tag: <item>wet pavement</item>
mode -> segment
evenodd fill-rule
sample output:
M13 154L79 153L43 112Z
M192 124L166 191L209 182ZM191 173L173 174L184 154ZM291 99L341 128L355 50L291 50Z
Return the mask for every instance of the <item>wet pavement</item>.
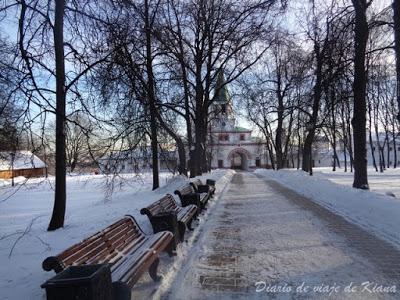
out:
M203 231L169 290L162 298L167 299L400 299L400 293L396 291L400 286L400 252L388 243L372 235L322 207L275 182L247 172L236 173L226 191L207 217Z

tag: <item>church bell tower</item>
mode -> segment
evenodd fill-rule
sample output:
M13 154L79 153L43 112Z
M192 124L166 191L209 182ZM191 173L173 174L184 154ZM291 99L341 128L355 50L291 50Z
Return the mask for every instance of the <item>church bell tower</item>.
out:
M217 77L217 81L215 86L215 90L214 101L211 107L212 115L214 119L212 123L212 131L226 131L233 130L235 126L235 120L231 97L230 96L227 87L224 75L222 70L219 70Z

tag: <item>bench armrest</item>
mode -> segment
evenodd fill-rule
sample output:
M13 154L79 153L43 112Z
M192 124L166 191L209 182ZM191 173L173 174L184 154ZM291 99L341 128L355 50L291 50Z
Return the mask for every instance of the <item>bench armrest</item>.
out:
M178 222L176 213L171 211L172 212L166 212L149 217L153 230L154 234L155 233L163 231L169 231L173 233L177 245L179 238L180 240L180 234Z
M182 195L181 200L182 207L185 207L192 204L196 205L199 209L201 207L200 196L200 195L196 193L192 193L190 194L186 194Z
M199 185L197 186L198 190L198 193L209 193L210 189L210 186L208 185Z
M56 272L54 273L59 273L64 270L64 266L63 265L58 258L59 257L53 256L49 256L51 257L47 257L42 263L42 266L43 270L48 271L54 270Z
M176 227L177 222L177 215L173 212L169 212L171 213L165 213L154 215L150 217L149 218L153 228L154 233L156 233L162 231L168 230L173 232L173 231L169 229Z
M206 185L213 186L215 187L216 181L211 179L207 179L206 181Z

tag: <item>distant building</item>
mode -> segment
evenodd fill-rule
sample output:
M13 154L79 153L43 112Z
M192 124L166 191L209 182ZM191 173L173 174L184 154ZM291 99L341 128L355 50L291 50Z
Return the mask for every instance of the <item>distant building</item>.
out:
M237 126L235 116L232 105L232 101L225 83L223 72L219 72L215 89L218 92L211 108L212 113L211 116L212 120L211 124L210 133L211 165L212 168L231 168L248 170L248 169L265 166L267 162L266 160L265 143L258 138L252 136L252 130Z
M135 149L129 150L116 151L109 155L105 156L99 160L99 165L101 173L135 173L144 170L152 168L152 155L150 147L140 147ZM177 163L178 159L176 151L159 151L158 159L158 163L160 170L176 171L177 167Z
M18 151L14 152L0 152L0 179L9 179L15 177L22 176L28 178L37 177L41 177L46 175L46 164L40 159L30 151Z
M377 135L373 133L371 141L368 136L366 145L368 166L373 166L375 162L378 169L381 163L384 168L397 166L400 167L400 137L394 137L390 134L387 137L386 134L382 132ZM313 167L333 167L334 153L332 145L326 137L317 136L313 144ZM342 167L347 163L348 167L350 164L350 154L348 149L344 150L344 146L343 141L338 141L336 151L337 158L336 163L337 167Z

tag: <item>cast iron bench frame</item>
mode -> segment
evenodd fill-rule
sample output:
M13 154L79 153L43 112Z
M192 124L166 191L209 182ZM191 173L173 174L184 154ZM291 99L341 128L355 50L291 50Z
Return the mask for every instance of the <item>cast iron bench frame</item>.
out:
M197 206L199 211L200 211L206 208L205 207L209 199L210 195L209 193L197 193L193 187L190 183L189 183L174 191L174 194L179 196L181 203L183 207L193 204Z
M207 180L208 183L204 184L202 182L200 179L195 179L195 180L190 182L196 193L208 193L210 198L214 195L215 191L215 181L208 179ZM210 183L213 182L213 184Z
M170 246L173 236L172 232L165 231L146 236L132 216L127 215L109 226L78 243L72 246L55 256L48 257L43 261L42 266L45 271L49 271L54 270L57 274L70 266L75 265L110 264L113 286L115 283L131 289L143 273L148 269L150 277L155 281L159 281L162 277L157 275L157 269L159 262L159 252L166 251L172 256L172 250Z
M141 215L147 215L153 228L153 232L156 233L160 231L168 230L174 233L175 241L175 246L184 240L184 236L186 229L192 230L191 224L193 220L197 215L197 206L193 205L189 205L185 207L182 207L177 204L174 198L171 194L166 194L165 196L148 206L140 210Z

